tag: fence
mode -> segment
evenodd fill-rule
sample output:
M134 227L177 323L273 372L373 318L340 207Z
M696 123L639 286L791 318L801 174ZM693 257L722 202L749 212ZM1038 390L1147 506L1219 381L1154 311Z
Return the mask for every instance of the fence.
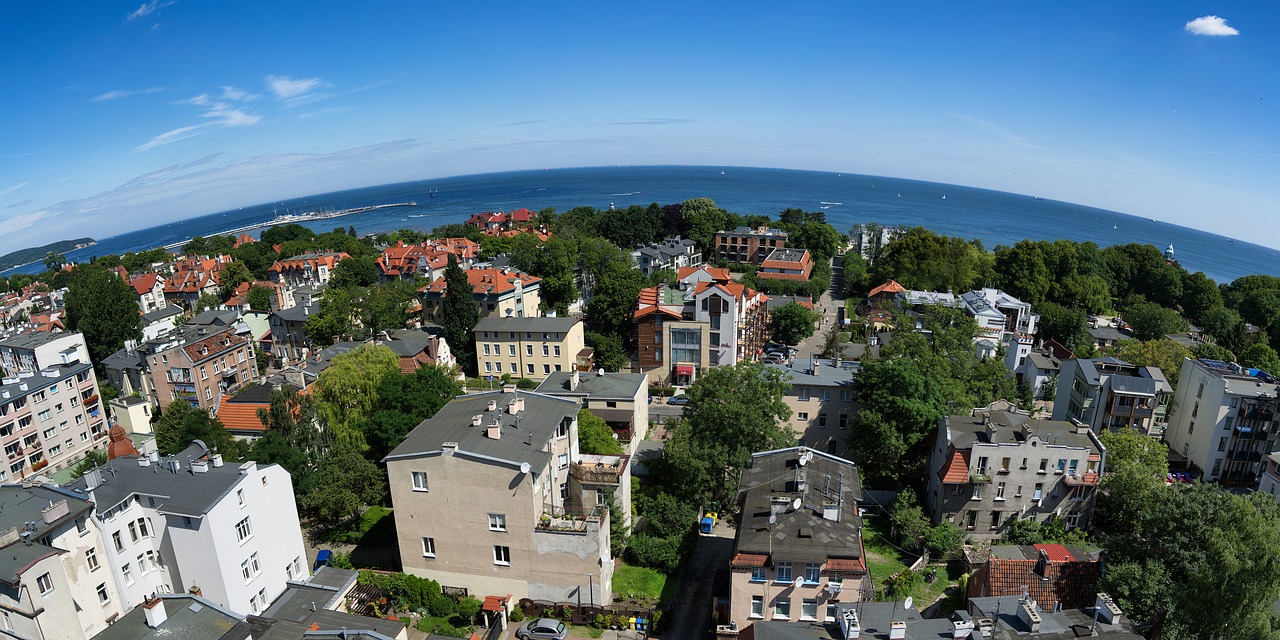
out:
M580 625L593 625L596 621L596 616L602 616L606 621L606 626L616 626L622 628L629 628L631 617L644 621L647 629L652 623L654 610L627 606L623 604L607 605L593 605L526 599L519 600L517 606L526 617L550 617ZM616 624L609 625L608 621L611 617Z

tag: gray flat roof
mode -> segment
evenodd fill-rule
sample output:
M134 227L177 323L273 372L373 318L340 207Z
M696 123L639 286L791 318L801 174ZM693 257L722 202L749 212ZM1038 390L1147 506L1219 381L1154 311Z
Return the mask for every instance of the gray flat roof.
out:
M4 380L17 380L9 384L0 384L0 404L6 404L34 393L45 389L51 385L91 369L91 365L87 363L75 363L68 365L61 365L45 368L27 377L17 376L13 378L8 378ZM8 397L3 397L3 393L8 393ZM21 388L25 385L26 389ZM53 375L44 375L48 373Z
M58 339L64 338L77 332L53 332L31 331L32 332L21 333L8 337L0 339L0 347L6 347L26 349L33 349Z
M387 458L415 457L441 451L445 442L458 443L458 456L467 453L516 464L527 462L537 471L546 466L552 454L542 449L563 421L576 419L580 406L576 400L518 390L514 392L494 391L461 396L452 400L433 416L419 424ZM523 397L526 408L517 415L507 413L508 402ZM501 424L499 440L486 437L487 426L496 419ZM472 420L475 415L482 415L481 426L472 426ZM496 411L489 411L486 406L491 400L496 402Z
M583 372L579 374L579 383L577 389L571 391L569 387L572 373L561 371L550 373L536 389L537 393L560 396L584 396L589 398L630 400L634 398L637 391L648 384L646 374L618 373L606 372L602 377L595 372Z
M212 640L244 640L250 637L251 625L240 616L231 612L204 598L183 594L161 594L162 605L166 608L167 619L156 630L148 627L143 608L139 606L126 613L118 620L92 638L96 640Z
M273 312L277 316L286 321L293 322L304 322L308 318L310 313L319 313L319 303L314 302L310 305L305 307L302 305L296 305Z
M776 364L770 363L766 365L771 368L781 370L786 374L792 385L824 386L829 387L850 387L854 386L853 373L860 367L856 362L850 361L842 362L840 367L836 367L833 360L814 359L797 357L789 364Z
M970 449L976 444L999 444L1006 443L1019 444L1027 440L1021 429L1023 425L1029 425L1032 435L1049 444L1090 449L1096 452L1096 446L1087 433L1078 433L1076 428L1071 422L1035 419L1024 414L1001 411L992 411L978 416L948 416L943 419L950 434L952 445L959 450ZM986 416L990 416L990 422L996 428L993 436L989 435L985 421Z
M507 317L489 316L480 320L475 327L474 331L525 332L567 332L575 325L582 320L578 318L568 317Z
M1094 621L1092 607L1087 609L1071 609L1055 612L1037 608L1041 621L1038 632L1033 633L1019 617L1021 602L1020 596L1002 596L998 597L978 597L969 599L969 611L974 617L989 618L995 621L993 632L988 638L996 640L1013 640L1019 638L1035 638L1039 640L1065 640L1091 636L1089 630ZM1100 618L1097 622L1096 637L1104 637L1116 640L1141 640L1142 636L1134 632L1131 625L1125 621L1128 617L1123 615L1121 624L1108 624ZM981 637L975 632L974 637Z
M183 314L183 309L176 305L172 305L156 310L141 315L145 324L150 324L168 317L177 316Z
M137 454L113 459L99 469L104 482L91 492L100 511L105 511L136 494L155 496L158 502L157 509L162 513L200 518L205 514L236 486L245 476L239 474L240 461L227 460L222 467L209 466L206 473L193 473L189 468L188 459L199 459L208 453L207 448L197 441L176 456L165 456L147 466L139 466ZM90 495L84 476L66 486L79 495ZM169 469L168 462L176 460L182 468L175 473Z

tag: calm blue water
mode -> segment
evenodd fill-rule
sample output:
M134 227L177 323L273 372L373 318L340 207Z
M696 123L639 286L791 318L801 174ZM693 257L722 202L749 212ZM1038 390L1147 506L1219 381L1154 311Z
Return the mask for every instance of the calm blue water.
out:
M341 208L415 200L418 206L386 209L307 224L318 232L353 226L360 235L404 228L429 229L445 223L460 222L476 212L526 207L535 211L549 206L561 211L584 205L599 207L677 203L693 197L709 197L722 207L735 213L775 215L789 207L826 211L828 221L843 232L858 222L927 227L940 234L979 239L988 248L1025 239L1092 241L1102 246L1132 242L1153 244L1162 250L1172 242L1180 263L1190 271L1202 271L1220 283L1254 273L1280 275L1280 251L1176 225L1084 206L962 186L854 174L751 168L727 168L711 167L660 166L587 168L525 171L456 177L370 187L263 204L103 239L97 245L68 253L70 260L83 261L95 256L147 249L269 220L279 213ZM26 267L27 272L40 270L39 264Z

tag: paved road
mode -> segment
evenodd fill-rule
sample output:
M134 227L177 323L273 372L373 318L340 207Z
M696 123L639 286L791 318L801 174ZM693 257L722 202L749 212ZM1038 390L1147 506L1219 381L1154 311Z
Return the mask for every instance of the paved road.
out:
M681 583L671 609L665 615L669 616L664 626L667 630L661 636L663 640L703 640L708 637L712 611L712 593L717 570L727 568L732 555L733 537L699 537L697 539L693 552L680 569Z

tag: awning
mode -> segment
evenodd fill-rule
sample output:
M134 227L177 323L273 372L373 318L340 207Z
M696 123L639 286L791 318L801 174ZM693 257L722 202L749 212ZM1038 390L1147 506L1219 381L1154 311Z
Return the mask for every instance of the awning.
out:
M694 373L694 369L692 366L684 365L677 365L676 368L676 376L687 376L691 377Z

